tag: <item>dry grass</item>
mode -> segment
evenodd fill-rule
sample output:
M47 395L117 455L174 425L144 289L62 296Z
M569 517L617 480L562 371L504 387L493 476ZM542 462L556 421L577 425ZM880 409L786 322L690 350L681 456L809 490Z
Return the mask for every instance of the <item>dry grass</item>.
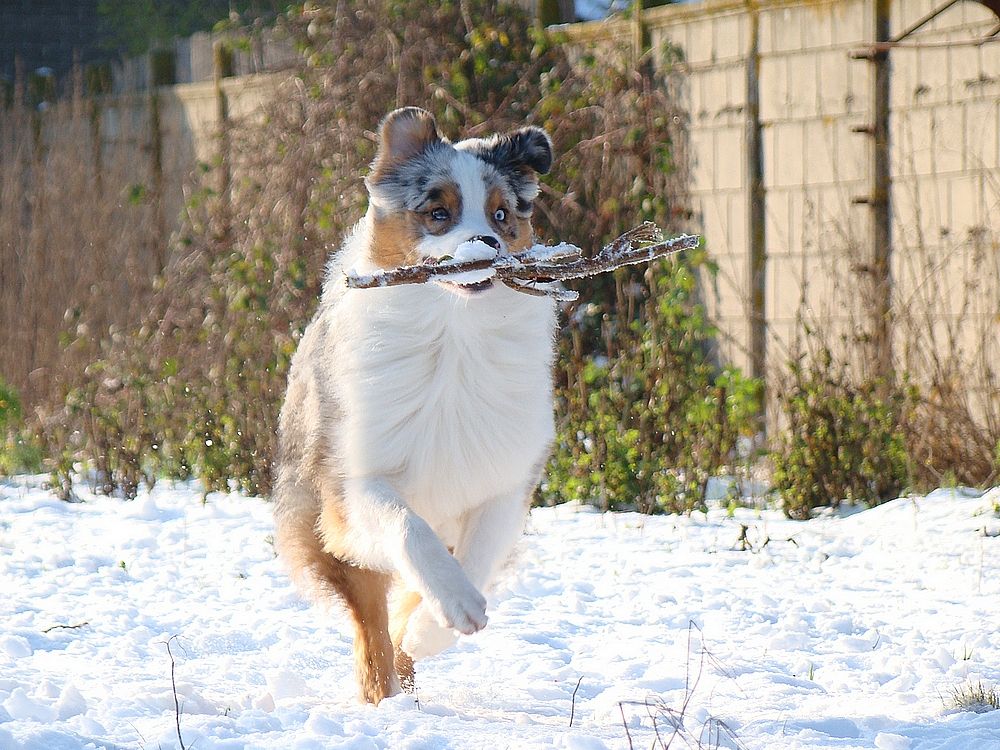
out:
M707 648L701 628L691 621L689 625L684 695L680 706L672 706L658 696L652 696L643 701L623 701L619 703L623 726L630 750L636 749L629 731L624 706L642 707L651 722L655 734L652 749L668 750L683 747L693 750L747 750L745 746L730 726L724 721L711 715L699 723L690 719L689 711L708 662L715 672L732 679L732 675Z
M98 102L78 96L39 108L16 104L0 111L0 317L0 375L20 390L27 412L50 396L70 363L71 353L60 350L60 331L71 331L81 357L92 357L102 336L137 318L166 243L156 199L148 190L150 158L146 123L119 120L117 137L110 141L96 114ZM81 311L87 309L86 323L82 323ZM17 91L13 101L22 100Z
M995 710L1000 710L1000 694L995 687L986 687L981 681L975 684L968 684L954 687L945 699L946 709L951 710L978 713L985 713Z
M918 396L903 425L912 483L917 489L952 484L989 487L1000 480L1000 307L1000 226L993 217L965 232L928 237L919 228L926 222L922 212L944 201L944 182L923 184L908 174L900 175L897 188L905 198L894 219L898 227L916 228L898 238L894 254L892 315L893 367L898 383L916 386ZM836 225L828 239L829 250L821 260L821 273L802 271L798 319L794 338L786 352L787 360L815 361L820 353L830 351L856 383L870 382L873 377L872 332L878 311L871 294L856 292L865 287L870 269L865 242L850 225ZM1000 198L1000 181L992 177L983 180L983 201L994 206ZM833 291L821 296L810 291L810 274L821 279ZM788 376L781 371L772 384L775 393L788 392ZM783 342L775 341L775 349L780 351Z

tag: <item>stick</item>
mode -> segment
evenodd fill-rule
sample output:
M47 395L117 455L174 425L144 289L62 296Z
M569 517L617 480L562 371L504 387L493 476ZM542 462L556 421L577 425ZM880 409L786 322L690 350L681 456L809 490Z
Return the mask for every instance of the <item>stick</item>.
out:
M572 694L571 702L571 712L568 726L572 728L575 714L575 701L577 693L582 682L583 676L581 675L576 685Z
M42 631L44 633L48 633L54 630L61 629L78 629L89 625L89 621L85 621L80 623L72 625L68 625L60 624L52 626L47 628Z
M623 726L627 737L628 741L629 750L634 750L632 739L631 735L629 731L626 718L624 713L623 702L618 703L622 719Z
M697 246L701 238L696 235L683 235L664 241L660 229L648 221L626 232L590 257L583 257L579 248L567 245L554 249L540 260L535 247L514 255L500 255L492 259L477 259L444 265L439 261L381 271L368 275L348 273L346 279L348 288L363 289L422 283L437 279L445 280L451 275L493 268L497 279L511 288L525 293L550 295L550 290L532 288L530 284L549 283L592 276L624 267L674 255Z
M171 649L170 642L179 636L173 634L165 643L169 658L170 658L172 691L175 705L175 716L176 730L181 750L186 750L181 732L180 719L180 708L175 679L175 661Z

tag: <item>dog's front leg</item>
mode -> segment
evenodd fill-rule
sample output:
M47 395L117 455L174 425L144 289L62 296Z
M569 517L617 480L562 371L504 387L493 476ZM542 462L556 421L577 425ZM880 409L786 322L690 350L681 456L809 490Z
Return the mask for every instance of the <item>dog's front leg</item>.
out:
M530 494L526 491L498 497L468 512L463 519L462 529L455 551L455 556L470 581L481 591L489 584L509 557L522 532L529 505ZM421 602L410 618L401 645L404 652L415 660L438 654L456 641L454 630L440 628L430 609Z
M409 588L421 595L422 604L440 627L470 635L486 626L485 599L427 523L411 509L388 481L378 478L359 478L345 481L346 532L344 539L347 554L363 565L398 574Z

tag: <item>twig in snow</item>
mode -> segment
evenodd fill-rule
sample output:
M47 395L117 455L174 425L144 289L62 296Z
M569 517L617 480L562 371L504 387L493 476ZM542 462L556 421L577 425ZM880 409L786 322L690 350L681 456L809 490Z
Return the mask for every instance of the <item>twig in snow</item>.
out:
M48 633L54 630L61 629L78 629L89 625L89 621L83 621L83 622L76 624L71 625L59 624L52 626L41 631L44 633Z
M146 742L144 735L138 729L132 721L126 721L139 738L139 744L140 750L145 750Z
M175 661L171 649L171 641L177 639L178 635L172 635L165 643L166 648L170 659L171 671L171 679L172 689L175 706L175 716L176 730L181 750L187 750L181 733L180 716L180 707L175 678Z
M790 543L796 547L798 547L798 543L794 536L789 537L785 538L772 538L768 535L761 546L761 550L762 549L772 542L777 542Z
M663 241L661 230L652 222L646 222L622 234L591 257L584 257L580 249L566 243L550 248L536 246L519 253L499 255L491 259L478 258L457 262L436 261L381 271L367 275L347 273L348 288L362 289L424 283L434 280L445 280L452 275L492 269L496 279L513 289L529 294L575 299L575 294L533 286L586 277L676 254L697 246L700 236L684 235Z
M623 702L618 703L622 719L623 725L628 741L629 750L634 750L632 739L629 731L627 721L624 713Z
M710 716L702 724L699 733L696 737L684 724L692 699L700 682L706 661L722 674L734 680L732 675L705 646L701 629L695 622L689 621L685 677L684 697L680 709L671 708L660 698L654 696L641 701L619 701L619 707L625 724L624 704L643 706L652 723L655 736L653 748L669 750L676 739L680 739L686 747L695 750L718 750L724 736L739 750L747 750L735 733L723 720ZM697 672L692 669L695 630L700 638ZM665 730L661 735L661 726L665 722L672 730L670 736L665 738ZM631 749L632 741L626 725L626 731Z
M740 523L741 528L739 537L733 545L733 549L740 551L750 551L757 554L773 542L791 543L798 548L798 543L794 535L786 538L773 538L769 536L765 536L756 546L749 536L750 526Z
M575 701L577 693L582 682L583 676L581 675L577 682L571 697L571 712L568 726L572 728L575 714Z

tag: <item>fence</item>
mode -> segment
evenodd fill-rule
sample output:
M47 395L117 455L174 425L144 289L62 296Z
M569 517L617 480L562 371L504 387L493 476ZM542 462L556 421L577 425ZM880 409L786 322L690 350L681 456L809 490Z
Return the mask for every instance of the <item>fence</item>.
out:
M721 356L771 380L802 346L803 323L824 331L838 349L852 349L859 366L877 372L905 368L923 381L939 380L967 365L963 383L981 408L998 399L995 363L1000 352L1000 48L996 16L976 2L852 0L711 1L646 10L639 20L566 26L574 44L597 44L615 39L646 39L656 64L673 64L669 49L680 50L686 73L696 230L702 232L721 270L705 299L721 330ZM884 43L905 34L894 46Z

